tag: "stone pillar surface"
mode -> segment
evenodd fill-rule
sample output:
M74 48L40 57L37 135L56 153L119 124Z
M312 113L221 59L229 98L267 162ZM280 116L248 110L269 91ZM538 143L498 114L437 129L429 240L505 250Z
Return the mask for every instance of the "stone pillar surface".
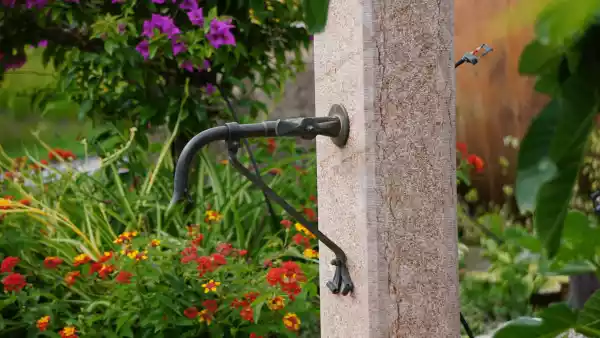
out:
M455 85L452 55L453 23L453 0L331 0L326 31L315 36L314 53L316 116L326 116L332 104L341 104L347 109L351 120L350 138L345 148L338 148L327 137L319 137L317 142L319 209L319 226L323 232L338 243L347 253L355 290L352 296L331 295L325 283L333 277L334 267L329 264L334 255L321 243L321 336L346 338L403 337L446 338L460 336L457 265L455 146Z

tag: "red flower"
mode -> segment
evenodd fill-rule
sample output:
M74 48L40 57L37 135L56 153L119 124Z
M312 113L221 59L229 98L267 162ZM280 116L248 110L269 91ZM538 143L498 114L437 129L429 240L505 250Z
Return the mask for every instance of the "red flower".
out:
M11 256L4 258L0 266L0 273L3 273L12 272L14 268L20 261L19 257L14 257Z
M310 248L311 246L310 239L307 237L299 233L296 233L292 238L293 241L298 245L304 246L306 248Z
M233 245L229 243L221 243L217 245L216 250L219 253L225 256L229 256L233 250Z
M31 205L31 201L28 199L22 199L18 202L21 204L26 206L30 206Z
M259 336L255 333L251 333L249 337L250 338L263 338L263 336Z
M271 260L267 259L265 259L265 261L263 263L263 267L271 267L273 266L273 262Z
M204 237L203 234L199 234L192 240L192 244L196 246L199 246L203 240Z
M196 259L197 267L197 269L199 273L199 276L202 277L208 272L210 272L214 271L215 267L214 268L213 263L211 257L205 256L203 256Z
M246 255L247 255L248 251L243 249L242 250L238 250L238 255L242 257Z
M271 268L268 272L266 278L268 283L272 286L279 285L282 291L288 294L291 300L300 293L301 289L298 283L306 280L304 274L299 266L295 262L289 261L283 263L281 267L275 268Z
M114 266L101 263L96 263L96 262L91 264L90 274L97 272L100 278L104 279L110 274L115 271L114 270Z
M50 318L50 316L44 316L37 320L36 325L36 326L40 332L42 332L46 331L49 324Z
M195 260L197 260L198 256L196 247L186 247L181 253L182 257L180 262L186 264Z
M470 154L468 158L468 163L472 165L477 173L479 173L483 171L484 167L484 161L478 156L474 154Z
M223 255L215 253L211 255L213 266L215 266L215 268L219 266L227 264L227 260L226 259Z
M259 295L259 293L255 292L249 292L244 295L244 297L251 305L254 302Z
M90 266L89 274L91 275L97 272L102 268L103 264L101 263L96 262L92 262Z
M269 170L269 174L274 175L280 175L282 173L282 169L278 168L273 168Z
M210 299L209 300L205 300L202 304L203 307L211 313L215 313L216 312L218 308L218 304L216 300Z
M4 286L4 290L8 292L11 291L19 291L25 287L26 285L26 280L24 276L18 273L11 273L2 280L2 282Z
M275 152L276 148L277 148L277 144L275 139L273 138L268 138L267 141L267 149L269 153L271 153Z
M70 271L72 272L68 272L65 277L65 282L66 282L68 286L72 286L76 281L77 277L79 277L81 273L78 271Z
M461 156L464 156L468 154L467 146L466 144L461 142L457 142L456 144L456 148L459 153L461 153Z
M313 195L310 195L309 198L309 200L315 203L317 202L317 197Z
M288 220L283 220L279 223L282 225L287 229L289 229L291 227L292 223L292 221Z
M197 308L195 307L190 307L184 310L184 314L187 318L191 319L195 318L198 314L199 312Z
M309 208L303 208L303 213L305 214L309 221L313 221L317 220L317 216L315 211L313 209Z
M243 308L242 309L240 312L241 317L245 320L250 321L248 322L253 322L253 311L252 307L248 306L247 306Z
M54 256L49 256L51 257L46 257L44 260L44 267L48 269L54 269L59 265L63 263L63 260L59 258Z
M231 306L233 308L241 308L246 307L250 305L246 300L238 300L237 298L232 301Z
M120 271L116 277L115 279L117 283L124 284L130 284L131 282L131 277L133 277L133 274L129 272L125 271Z

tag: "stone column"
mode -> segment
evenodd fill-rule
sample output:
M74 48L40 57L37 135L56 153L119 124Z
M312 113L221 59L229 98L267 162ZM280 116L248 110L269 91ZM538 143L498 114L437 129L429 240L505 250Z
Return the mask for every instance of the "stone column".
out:
M347 338L401 337L446 338L460 336L457 265L454 72L452 56L453 22L453 0L331 0L326 31L315 36L314 50L316 116L326 116L332 104L344 105L351 118L350 138L345 148L337 148L326 136L317 140L318 165L319 225L322 231L337 242L347 253L355 290L352 296L331 295L325 284L334 274L334 267L329 264L334 255L321 244L321 336Z

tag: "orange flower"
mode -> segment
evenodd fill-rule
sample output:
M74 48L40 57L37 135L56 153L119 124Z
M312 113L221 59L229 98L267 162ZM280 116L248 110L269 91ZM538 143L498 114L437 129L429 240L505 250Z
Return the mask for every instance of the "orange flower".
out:
M36 322L36 326L39 330L41 332L47 331L46 330L49 324L50 318L50 316L43 316Z
M246 320L250 322L253 322L253 311L252 307L249 306L243 307L240 312L240 317L241 315L242 319Z
M48 257L46 257L43 264L45 268L50 269L54 269L59 265L63 263L63 260L58 257L52 256Z
M97 261L100 263L105 263L110 260L113 256L113 252L111 251L109 252L104 252L102 257Z
M221 283L219 282L215 282L215 281L211 279L208 283L202 284L202 286L204 289L204 293L215 292L217 292L217 287L221 285Z
M18 273L11 273L2 280L3 286L4 284L4 289L6 292L15 291L19 291L25 287L26 285L26 280L24 276Z
M117 283L122 284L130 284L131 282L131 280L130 280L133 275L132 273L125 271L120 271L116 277L115 279Z
M210 325L213 319L213 314L209 311L206 309L205 309L199 312L199 322L206 322L208 326L209 325Z
M196 317L197 316L199 312L197 308L195 307L189 307L184 310L184 315L188 318L192 319Z
M273 311L280 310L284 308L285 306L284 298L280 296L274 296L267 304L267 306Z
M64 327L60 332L59 330L59 334L61 338L78 338L78 336L76 333L77 331L75 327L69 326L68 327Z
M76 256L74 260L74 264L73 264L75 267L81 265L85 264L91 261L91 258L86 254L81 254L77 256Z
M304 256L310 259L314 258L318 258L319 256L319 255L318 251L308 248L309 249L305 249L303 253Z
M161 244L160 240L156 239L152 239L154 240L151 240L150 244L152 247L156 247L160 246L160 242Z
M68 272L65 277L65 282L66 282L68 286L72 286L76 281L79 276L80 278L81 273L78 271L70 271L72 272Z
M207 210L205 213L205 221L206 223L213 222L218 222L222 219L222 215L216 211L212 210Z
M0 273L3 273L12 272L15 266L20 262L20 258L16 257L9 256L5 258L4 258L0 266Z
M31 201L28 199L22 199L18 201L20 202L19 203L25 206L29 206L31 205Z
M285 327L289 330L294 332L299 331L300 327L301 321L298 316L294 313L288 313L284 316L283 321L283 323Z
M483 171L484 167L484 161L478 156L474 154L470 154L468 158L468 163L472 165L477 173L479 173Z
M120 244L131 241L132 239L138 235L138 232L136 231L132 231L134 232L125 232L119 235L114 241L115 244Z

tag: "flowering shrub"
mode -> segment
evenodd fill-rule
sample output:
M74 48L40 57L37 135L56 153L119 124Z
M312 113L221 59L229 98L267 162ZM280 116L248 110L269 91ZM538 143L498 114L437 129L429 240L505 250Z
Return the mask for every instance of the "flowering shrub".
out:
M69 151L50 149L45 163L32 157L15 159L0 158L0 168L20 179L3 179L0 186L8 196L0 199L0 224L3 228L0 238L0 278L4 292L0 295L1 311L5 327L2 332L12 332L16 336L41 333L58 337L134 337L160 334L180 337L204 335L237 337L302 336L310 337L318 335L319 324L316 238L304 226L286 218L273 226L263 203L252 203L262 195L239 175L235 175L228 164L203 155L198 182L212 181L210 188L200 183L192 193L199 202L193 213L187 216L178 213L168 214L166 208L172 189L172 168L167 167L170 143L163 144L158 162L151 166L144 159L147 152L131 141L135 136L130 135L117 146L118 151L102 159L102 168L94 174L88 175L69 170ZM276 155L280 159L261 169L270 185L309 218L316 220L316 197L307 194L315 190L314 154L300 155L293 142L265 139L255 143L258 161ZM59 172L51 165L52 161L65 162L67 171ZM242 155L241 162L249 165L248 159ZM124 167L130 172L118 174ZM43 180L51 175L55 181ZM282 211L276 207L278 219Z
M206 332L215 337L228 334L233 337L266 336L273 334L295 336L303 329L310 331L318 324L314 309L317 302L317 266L310 260L303 262L290 260L289 254L296 244L292 241L285 245L278 241L271 241L268 261L250 261L246 252L226 242L210 243L205 240L202 232L207 230L206 224L192 226L187 238L156 237L134 231L122 233L116 237L112 246L103 248L103 253L79 253L73 257L53 250L22 250L21 257L11 256L4 257L1 266L3 293L0 298L4 305L3 317L18 319L14 327L8 324L6 330L16 329L58 332L61 337L96 336L143 336L159 332L192 337Z
M156 126L168 123L172 129L177 119L184 121L180 131L196 133L211 124L224 108L220 95L233 96L235 88L239 104L248 107L253 115L264 109L265 105L251 99L252 92L258 89L271 96L279 93L287 79L303 68L302 51L309 46L311 33L322 29L326 19L328 1L314 0L221 1L175 0L130 1L116 0L106 2L29 0L25 1L3 0L0 4L3 14L0 19L0 81L4 72L21 67L27 60L28 46L45 46L44 62L52 62L58 71L57 86L35 97L35 101L43 106L50 102L67 98L80 104L80 117L90 116L96 121L111 121L124 129L134 126L143 131L148 124Z

